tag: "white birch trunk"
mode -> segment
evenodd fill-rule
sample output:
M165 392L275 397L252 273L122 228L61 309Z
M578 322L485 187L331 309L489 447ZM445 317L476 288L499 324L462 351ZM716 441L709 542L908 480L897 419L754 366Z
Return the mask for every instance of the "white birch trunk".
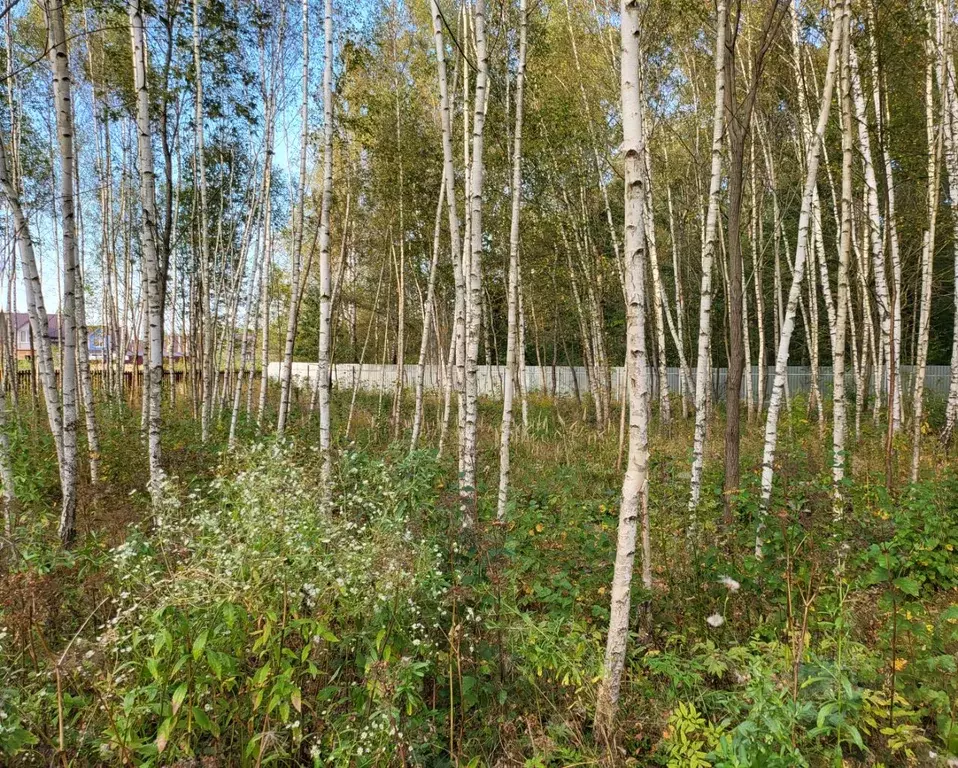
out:
M925 46L927 60L925 90L926 132L928 147L927 215L929 219L924 233L921 263L921 297L914 389L911 482L917 482L919 471L921 440L923 429L923 399L929 340L933 268L940 181L940 161L942 138L941 126L936 126L934 94L936 77L939 84L942 104L946 104L949 96L944 77L945 72L944 59L946 44L947 27L950 22L940 0L935 0L934 6L929 1L928 20L928 37ZM942 110L943 119L947 111L946 105Z
M671 422L671 407L667 371L665 326L664 315L664 294L656 244L654 214L650 201L652 185L650 152L644 152L643 170L645 174L645 188L647 193L644 200L645 229L652 280L652 304L657 346L659 351L657 363L659 407L659 419L666 425Z
M507 341L506 372L503 384L503 412L500 439L500 469L497 505L497 521L505 521L510 475L510 443L513 414L514 383L516 376L516 350L518 339L517 319L519 295L519 263L521 184L521 153L524 86L526 61L527 11L526 0L520 0L519 43L516 88L515 132L513 137L512 200L510 232L507 308Z
M949 203L953 225L954 273L958 277L958 98L950 92L950 84L955 82L956 74L954 60L950 52L946 52L944 82L949 84L948 93L944 100L943 117L944 156L948 179ZM946 444L951 441L958 418L958 290L954 290L954 314L953 337L949 390L946 412L946 424L942 439Z
M853 45L850 51L850 67L852 94L858 133L859 144L864 170L865 192L865 207L868 220L868 237L871 248L872 263L871 267L874 274L875 292L879 313L882 350L886 359L890 356L891 322L891 302L886 274L886 262L883 244L884 238L878 195L878 188L872 154L866 107L859 74L857 54ZM876 356L876 416L880 408L881 368L880 360Z
M717 7L715 58L715 99L711 156L711 172L702 264L698 341L696 368L695 406L696 410L690 488L689 511L694 513L699 503L704 462L707 414L706 402L710 379L708 375L706 360L709 355L711 334L712 273L717 237L717 230L721 187L722 149L724 126L726 28L727 0L718 0Z
M460 494L463 508L463 527L472 528L476 520L476 480L478 405L477 396L482 287L481 257L482 253L482 206L484 175L484 142L485 110L488 87L488 56L485 33L485 0L476 0L474 11L474 28L476 53L478 68L476 75L472 128L472 158L469 193L470 219L469 269L465 272L468 285L466 311L465 421L463 439L463 474Z
M309 70L309 0L303 0L302 7L303 85L301 112L301 132L299 170L299 199L294 222L290 277L291 296L288 312L287 327L280 378L281 386L279 409L277 420L277 433L280 438L284 437L289 410L292 385L292 361L298 322L300 302L300 268L302 261L306 196L306 173L309 127L308 110L310 93Z
M60 345L62 356L61 378L63 459L60 469L62 498L61 515L58 533L63 545L67 546L73 539L75 532L77 477L77 424L78 408L76 348L77 344L76 301L78 258L75 207L75 179L74 132L72 110L72 86L62 4L54 0L46 0L44 8L47 20L50 64L53 70L53 92L55 105L60 167L60 181L59 198L62 221L62 291Z
M330 218L332 197L333 131L333 47L332 0L325 0L324 17L325 55L323 85L324 159L324 178L319 237L320 258L319 263L320 291L319 344L318 356L320 445L324 491L328 490L331 474L330 377L330 354L331 350L330 321L331 276L330 271Z
M846 327L847 326L849 285L848 274L852 240L852 229L853 181L852 177L853 145L851 93L849 65L850 31L849 3L845 3L842 23L843 33L840 104L841 110L842 145L841 208L839 255L833 343L833 455L832 468L834 488L833 512L836 520L843 518L844 504L842 488L845 475L845 449L847 430L845 383ZM828 277L823 265L823 280Z
M763 459L760 518L756 534L755 553L758 558L762 555L762 534L771 496L777 438L778 419L786 377L789 348L806 265L813 195L817 180L821 144L827 124L835 82L839 47L843 36L842 14L835 12L832 19L828 60L818 121L806 157L806 176L801 205L791 286L785 311L776 358L775 374L766 423Z
M150 490L155 506L160 500L162 478L161 457L161 396L163 357L162 333L163 327L160 262L157 250L157 217L155 197L155 179L150 120L150 104L147 76L148 69L144 22L139 0L132 0L128 9L130 20L134 70L134 88L136 95L137 154L140 184L140 199L142 210L142 226L141 241L147 286L148 355L144 356L149 365L148 452L150 472Z
M464 363L465 293L466 289L462 266L463 243L461 239L459 218L456 206L454 158L452 140L452 117L445 59L445 45L442 32L442 20L437 0L431 0L431 6L440 96L440 109L445 187L450 237L450 248L454 275L455 299L451 347L448 359L449 371L447 379L448 383L444 406L444 424L448 423L448 415L453 385L458 390L460 410L464 403L464 378L461 367ZM446 431L444 427L440 441L440 453ZM461 413L460 424L460 434L465 422ZM467 68L464 82L468 83ZM460 450L460 470L462 470ZM468 193L466 205L468 211Z
M4 143L0 139L0 186L12 215L14 232L21 263L32 341L49 424L56 448L58 467L62 464L62 424L59 395L48 329L46 308L29 224L21 204L20 198L11 173Z
M213 363L213 331L210 316L210 291L211 269L207 214L207 193L204 134L204 105L199 10L200 0L193 0L193 16L192 39L194 64L196 165L198 177L199 207L199 276L200 329L202 340L201 381L201 440L204 444L209 440L210 414L212 405L214 368Z
M621 0L622 41L621 81L624 167L625 175L625 285L627 297L627 365L630 400L628 465L624 476L619 517L616 553L611 592L610 619L602 678L597 695L595 726L601 738L611 744L630 628L631 586L640 508L643 519L643 578L645 589L651 589L651 573L647 537L648 429L647 421L648 391L645 337L645 287L644 174L642 154L646 151L642 120L642 98L639 80L639 4L634 0Z
M415 386L414 413L410 442L410 452L416 451L423 418L423 408L425 368L431 331L431 322L434 310L437 269L440 249L441 219L445 194L445 168L440 186L434 223L433 243L426 297L423 306L423 322Z

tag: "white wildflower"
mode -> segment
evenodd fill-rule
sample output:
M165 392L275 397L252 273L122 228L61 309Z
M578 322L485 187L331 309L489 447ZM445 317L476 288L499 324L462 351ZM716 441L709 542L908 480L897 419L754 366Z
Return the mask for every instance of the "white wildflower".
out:
M717 613L715 613L708 617L706 621L712 628L717 628L723 625L725 621L723 616Z
M735 592L739 591L740 587L740 583L728 576L723 575L719 578L718 582L723 585L731 592Z

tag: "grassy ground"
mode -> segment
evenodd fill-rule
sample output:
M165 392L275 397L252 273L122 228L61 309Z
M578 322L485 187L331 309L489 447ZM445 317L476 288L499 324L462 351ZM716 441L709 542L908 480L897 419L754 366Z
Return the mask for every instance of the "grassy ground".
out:
M800 401L784 416L765 558L752 556L757 509L762 423L746 425L742 450L744 487L733 526L721 526L721 418L712 423L702 504L692 517L687 508L691 424L653 425L650 493L654 590L632 592L636 615L615 743L598 745L590 728L603 650L620 486L617 434L597 432L574 402L531 401L528 431L515 440L509 523L494 526L498 404L481 404L480 527L470 535L460 530L454 456L435 457L437 403L429 402L422 452L391 443L389 399L361 396L350 435L338 434L333 494L320 499L316 424L302 408L294 412L290 441L281 446L244 422L240 451L225 454L225 424L204 447L184 398L165 415L164 451L169 480L161 509L152 514L143 486L147 471L136 406L102 406L104 483L81 489L79 542L67 553L56 547L56 477L52 446L38 415L25 411L14 438L18 492L17 548L0 580L0 763L14 765L402 765L943 766L958 753L958 513L958 487L951 460L929 434L920 485L886 491L883 432L866 419L860 439L850 441L851 471L843 514L835 515L830 496L830 425L819 425ZM348 394L334 397L333 423L342 429L349 407ZM910 448L897 444L896 471L906 474Z

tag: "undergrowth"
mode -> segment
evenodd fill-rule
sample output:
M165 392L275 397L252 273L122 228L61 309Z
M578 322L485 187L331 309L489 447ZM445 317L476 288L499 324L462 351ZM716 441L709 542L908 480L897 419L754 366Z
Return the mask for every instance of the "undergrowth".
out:
M615 741L599 746L590 727L604 650L618 501L615 434L599 435L566 403L561 425L552 404L531 402L529 432L517 439L507 524L461 530L453 460L393 444L369 397L359 433L341 440L329 490L323 488L312 426L303 418L286 444L255 438L253 424L244 424L245 447L233 453L192 445L186 420L170 414L170 474L159 509L149 509L137 475L135 412L118 416L105 436L109 487L90 495L87 533L66 553L52 543L56 512L50 472L24 473L49 446L18 432L22 510L17 552L0 585L0 763L12 765L141 765L538 766L613 765L697 767L953 765L958 751L958 558L958 480L945 461L928 481L888 494L866 435L854 449L858 467L847 484L844 514L833 513L827 455L815 447L818 426L798 401L783 419L781 462L762 560L752 555L758 488L749 470L733 527L723 526L718 461L709 462L704 499L693 520L686 510L687 427L654 433L650 508L653 524L653 590L632 590L636 616ZM495 452L489 447L481 459L480 520L492 521L485 490L495 479ZM760 430L746 428L743 464L760 462Z

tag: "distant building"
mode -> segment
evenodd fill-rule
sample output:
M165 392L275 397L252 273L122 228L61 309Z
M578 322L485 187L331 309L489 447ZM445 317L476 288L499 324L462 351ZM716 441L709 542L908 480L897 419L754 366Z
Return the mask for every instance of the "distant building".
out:
M17 360L31 360L36 353L36 343L34 339L28 313L2 313L0 317L0 323L13 324ZM114 341L104 326L88 326L87 342L90 361L96 363L105 362L114 347ZM164 357L178 361L188 357L188 343L186 337L179 335L171 337L168 333L164 339ZM47 337L52 347L60 344L60 326L58 314L47 314ZM142 363L144 352L143 342L136 344L130 340L125 357L125 363Z
M28 313L5 314L3 318L8 323L12 323L14 332L17 360L29 360L34 356L36 349L36 342L33 338L33 334ZM47 314L47 337L52 345L58 345L60 340L59 317L54 314Z

